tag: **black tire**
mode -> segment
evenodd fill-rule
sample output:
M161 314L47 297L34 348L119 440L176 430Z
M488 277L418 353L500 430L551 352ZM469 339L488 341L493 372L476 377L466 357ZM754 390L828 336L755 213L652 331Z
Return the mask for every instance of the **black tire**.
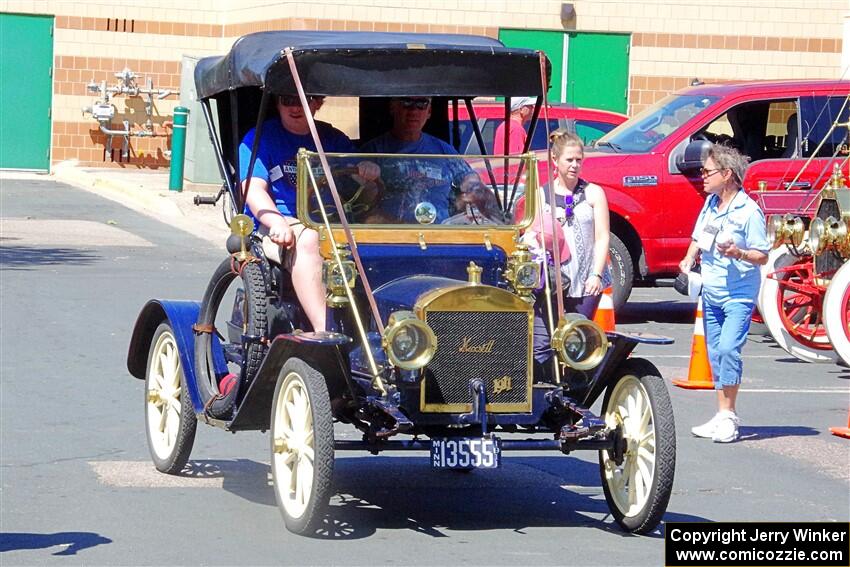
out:
M600 471L605 498L616 522L627 532L644 534L651 531L657 526L666 510L673 487L676 455L676 436L672 405L663 379L654 365L644 359L629 359L617 370L617 376L607 388L603 403L603 415L609 427L618 428L626 445L626 454L618 466L612 452L605 450L599 452ZM619 409L630 405L617 403L631 399L648 405L644 411L638 409L633 416L623 415ZM629 479L621 481L632 469L636 472ZM644 427L640 423L646 416L649 420ZM651 470L648 464L648 455L652 455ZM654 444L650 447L650 434Z
M171 325L166 321L158 326L153 336L149 350L146 369L145 390L145 429L149 450L156 469L167 474L178 474L183 470L189 458L194 443L197 421L187 388L174 334Z
M614 309L616 313L628 300L632 291L634 274L634 267L632 259L628 249L619 237L612 233L610 237L609 247L610 269L612 280Z
M271 466L274 490L278 506L288 530L294 533L308 535L315 533L325 517L331 493L334 462L334 434L330 400L324 376L301 359L291 357L284 364L279 375L273 398L270 422ZM304 419L302 432L297 431L297 417L294 423L291 408L298 411L297 405L306 393L305 411L309 411L310 419ZM310 439L309 435L302 434L312 427L312 463L309 464L308 441L293 446L303 438ZM303 491L308 488L309 492L305 499ZM311 471L306 471L308 464L313 466ZM307 483L299 485L299 480ZM289 464L294 459L295 463Z
M222 300L234 280L239 276L245 293L242 316L245 323L244 334L263 337L267 336L268 322L268 300L263 272L257 263L246 263L239 274L233 271L234 261L229 257L223 261L211 278L201 304L198 322L199 326L215 325ZM199 333L195 340L195 368L198 385L202 400L209 414L214 418L227 419L232 413L236 400L255 376L268 350L266 342L254 342L236 345L235 351L240 352L244 361L242 374L237 384L225 397L220 397L214 361L212 335L208 333ZM217 399L210 404L212 397Z

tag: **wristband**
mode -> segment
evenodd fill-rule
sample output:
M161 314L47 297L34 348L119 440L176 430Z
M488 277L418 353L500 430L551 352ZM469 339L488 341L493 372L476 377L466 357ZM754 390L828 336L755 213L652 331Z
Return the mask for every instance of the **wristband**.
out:
M744 261L744 250L739 249L739 258L738 256L739 261Z
M594 277L594 276L600 279L601 282L602 278L602 275L599 273L592 273L587 277Z

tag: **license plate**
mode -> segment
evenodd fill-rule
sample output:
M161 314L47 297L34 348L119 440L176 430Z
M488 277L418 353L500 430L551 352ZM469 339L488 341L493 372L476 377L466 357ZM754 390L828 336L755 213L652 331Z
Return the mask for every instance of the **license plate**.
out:
M463 469L480 468L496 468L500 467L501 449L501 440L495 436L480 438L438 438L432 439L431 448L431 460L433 468Z

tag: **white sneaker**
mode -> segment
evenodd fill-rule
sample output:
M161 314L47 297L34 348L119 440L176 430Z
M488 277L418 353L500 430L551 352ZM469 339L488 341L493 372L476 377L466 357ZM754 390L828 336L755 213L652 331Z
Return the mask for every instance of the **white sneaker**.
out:
M728 443L733 442L739 438L739 432L738 428L740 423L738 416L731 412L721 412L725 414L717 423L712 438L713 442L718 443Z
M720 412L718 412L706 423L691 428L692 435L702 438L713 438L713 437L717 424L721 418Z

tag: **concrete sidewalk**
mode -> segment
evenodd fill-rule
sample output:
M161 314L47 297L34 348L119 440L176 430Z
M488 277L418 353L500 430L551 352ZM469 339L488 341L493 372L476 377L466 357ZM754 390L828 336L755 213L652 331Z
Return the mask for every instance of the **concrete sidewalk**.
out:
M83 167L71 161L56 164L49 178L86 190L122 204L207 241L218 248L222 248L230 232L224 220L222 211L224 206L230 207L225 196L214 206L208 205L195 206L193 199L198 194L213 196L218 193L221 186L185 184L183 192L169 191L169 170L158 171L112 168Z

